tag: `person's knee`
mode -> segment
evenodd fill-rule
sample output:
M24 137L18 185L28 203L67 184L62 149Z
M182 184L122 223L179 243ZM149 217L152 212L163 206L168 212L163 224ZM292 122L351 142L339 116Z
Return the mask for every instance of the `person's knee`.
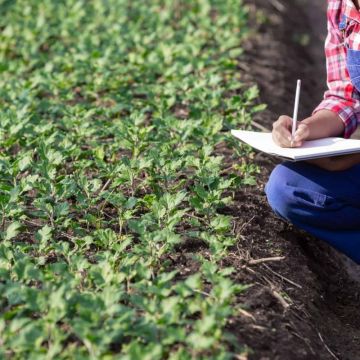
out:
M338 231L339 229L348 230L359 230L359 216L357 215L360 211L358 206L353 206L345 201L334 192L331 192L317 184L317 179L309 173L309 169L302 164L292 163L285 163L276 167L271 174L265 189L268 201L272 209L277 215L301 228L309 231L315 235L319 229L324 229ZM327 184L324 180L323 184Z
M297 201L289 190L288 185L289 179L291 175L289 168L283 165L278 165L272 172L268 181L265 188L265 191L269 204L275 213L283 218L291 221L293 216L293 209Z

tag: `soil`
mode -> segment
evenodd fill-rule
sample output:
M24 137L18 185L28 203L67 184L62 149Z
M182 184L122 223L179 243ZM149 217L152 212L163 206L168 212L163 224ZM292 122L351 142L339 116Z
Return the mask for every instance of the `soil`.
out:
M254 160L261 168L257 187L243 187L236 192L234 203L221 212L235 216L234 232L240 241L225 260L223 266L233 266L236 270L234 277L236 282L253 284L250 289L238 296L238 302L245 305L238 316L232 319L228 331L237 336L239 343L250 347L249 359L343 359L360 359L360 314L359 310L360 278L359 267L327 245L277 218L268 206L263 190L266 180L278 160L257 153ZM268 20L258 27L258 34L249 39L245 53L239 64L239 69L250 68L243 80L259 83L262 101L268 104L268 109L255 117L255 125L269 129L280 114L291 114L296 81L300 77L303 81L300 117L307 117L321 100L326 85L323 43L326 30L326 2L315 4L310 0L293 0L290 5L283 0L253 0L250 6L252 14L260 10L265 14Z

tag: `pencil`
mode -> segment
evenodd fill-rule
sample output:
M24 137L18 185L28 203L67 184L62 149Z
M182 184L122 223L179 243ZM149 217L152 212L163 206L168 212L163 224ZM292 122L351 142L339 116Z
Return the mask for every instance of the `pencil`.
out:
M297 80L296 92L295 99L294 109L292 123L292 138L291 136L292 142L297 128L297 124L298 112L299 104L301 85L301 80Z

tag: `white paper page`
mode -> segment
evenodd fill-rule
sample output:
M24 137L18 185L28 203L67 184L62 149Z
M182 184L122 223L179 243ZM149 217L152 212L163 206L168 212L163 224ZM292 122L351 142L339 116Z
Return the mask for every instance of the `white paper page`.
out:
M233 130L230 132L236 137L253 147L263 152L280 156L296 160L306 159L351 153L360 152L360 140L346 139L335 137L309 141L304 142L303 146L299 148L283 148L277 145L273 142L271 133L265 133L249 131Z

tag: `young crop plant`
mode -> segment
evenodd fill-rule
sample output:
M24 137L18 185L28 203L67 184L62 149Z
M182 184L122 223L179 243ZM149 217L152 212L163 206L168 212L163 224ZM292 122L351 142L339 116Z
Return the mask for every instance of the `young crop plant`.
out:
M232 141L228 133L230 128L237 126L249 127L253 113L262 109L256 105L257 89L244 83L236 63L243 52L242 44L248 33L247 8L242 0L154 0L150 1L84 0L18 0L0 2L0 209L0 359L179 359L230 359L246 355L246 350L228 330L229 321L237 312L236 296L248 286L232 281L234 269L223 267L223 260L237 240L232 231L234 218L221 212L232 200L237 187L254 182L255 166L246 160L250 150ZM220 150L229 147L244 159L241 164L229 164L229 156Z

